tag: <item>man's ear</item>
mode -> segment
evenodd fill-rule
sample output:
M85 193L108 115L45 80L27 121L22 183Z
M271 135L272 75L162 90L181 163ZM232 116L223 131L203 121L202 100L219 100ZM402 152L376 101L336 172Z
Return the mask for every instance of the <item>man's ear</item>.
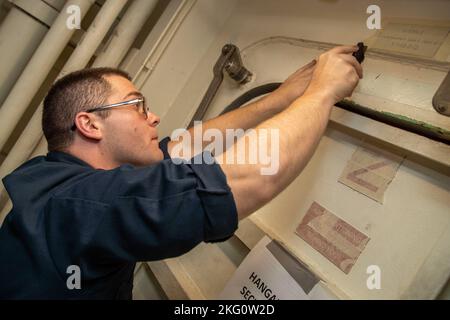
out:
M79 112L75 118L75 124L77 128L79 133L88 139L101 140L103 136L102 133L102 125L100 120L95 114L91 113L83 112Z

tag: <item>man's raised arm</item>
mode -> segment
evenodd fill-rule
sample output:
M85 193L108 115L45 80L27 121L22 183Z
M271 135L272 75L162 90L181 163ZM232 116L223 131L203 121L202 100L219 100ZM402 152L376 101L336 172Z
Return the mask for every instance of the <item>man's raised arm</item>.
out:
M222 155L221 166L226 176L233 193L240 219L244 218L271 200L291 183L301 172L313 154L326 128L331 109L335 103L346 97L350 96L362 75L362 67L351 54L358 49L354 46L340 46L326 52L319 57L310 84L303 95L297 99L285 110L265 121L255 128L256 134L246 136L237 141L233 146ZM249 159L251 153L256 151L250 147L257 145L261 146L261 141L267 145L265 150L279 153L279 166L277 172L271 175L262 175L261 170L265 165L261 163L254 164L247 162L239 165L237 161L232 162L226 161L228 153L232 152L232 158L242 157L238 150L245 150L244 158ZM264 131L277 130L279 139L268 139ZM275 142L278 148L271 148Z
M202 130L205 131L212 129L219 130L224 137L226 129L243 129L244 131L250 128L254 128L262 122L272 117L285 109L297 98L304 93L310 82L316 61L314 60L299 69L294 73L277 89L273 92L244 107L231 111L202 123ZM183 143L183 135L178 141L170 141L168 145L169 154L175 144ZM202 147L197 153L202 151L211 141L206 140L202 142ZM185 133L191 137L194 135L194 128L191 128ZM193 142L191 139L192 149L191 156L195 155Z

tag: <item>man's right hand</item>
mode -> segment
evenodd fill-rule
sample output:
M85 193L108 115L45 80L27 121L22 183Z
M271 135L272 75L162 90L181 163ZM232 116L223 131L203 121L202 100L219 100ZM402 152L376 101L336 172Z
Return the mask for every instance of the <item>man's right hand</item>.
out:
M304 95L318 95L327 97L332 105L351 95L358 82L363 76L362 68L352 53L358 50L358 46L338 46L320 55L309 85Z

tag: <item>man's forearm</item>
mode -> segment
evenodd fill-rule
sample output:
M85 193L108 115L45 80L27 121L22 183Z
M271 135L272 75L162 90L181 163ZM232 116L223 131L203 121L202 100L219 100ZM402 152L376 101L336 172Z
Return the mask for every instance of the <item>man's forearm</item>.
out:
M240 139L233 147L235 156L238 150L246 149L246 154L251 152L249 139L260 139L261 130L277 130L279 134L279 141L270 141L270 143L278 143L279 149L275 151L279 153L279 169L275 175L262 176L260 171L264 164L244 164L240 165L223 163L221 166L226 175L235 198L240 218L244 217L257 209L280 192L295 179L305 166L311 157L326 127L333 101L324 95L306 95L297 99L287 109L264 122L255 128L257 134L245 139ZM264 192L252 193L252 191L264 188ZM245 184L241 183L240 179L246 179ZM239 146L240 143L247 144L244 146ZM267 150L273 150L269 146Z
M225 138L226 135L226 129L241 129L246 130L255 127L264 121L272 117L286 108L291 102L280 94L275 91L244 107L239 108L202 123L202 128L203 132L209 129L215 129L220 131ZM169 153L175 143L182 142L182 138L178 141L170 141L168 147ZM202 139L202 150L211 143L211 141L205 140ZM187 132L191 137L194 136L194 127L192 127ZM220 150L215 150L218 155ZM194 151L191 155L195 155Z
M279 170L272 178L272 183L270 192L273 196L277 194L291 183L300 173L309 161L326 129L330 113L334 103L328 96L319 94L311 95L306 95L298 99L286 110L282 113L261 124L257 129L279 130Z
M214 128L219 130L224 133L226 129L242 129L246 130L250 128L253 128L265 120L270 118L284 109L288 104L283 103L283 100L274 93L266 96L244 107L239 108L207 121L202 124L204 129Z

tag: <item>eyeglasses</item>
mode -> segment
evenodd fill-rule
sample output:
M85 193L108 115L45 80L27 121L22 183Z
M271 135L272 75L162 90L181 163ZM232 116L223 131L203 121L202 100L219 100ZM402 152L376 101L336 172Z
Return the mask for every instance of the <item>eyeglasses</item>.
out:
M86 110L85 112L92 113L92 112L101 111L117 107L129 105L133 105L137 107L138 112L142 114L145 118L146 119L148 119L149 110L146 104L145 97L140 97L142 98L137 98L132 100L116 103L97 107ZM76 125L74 123L70 130L74 131L76 129Z

